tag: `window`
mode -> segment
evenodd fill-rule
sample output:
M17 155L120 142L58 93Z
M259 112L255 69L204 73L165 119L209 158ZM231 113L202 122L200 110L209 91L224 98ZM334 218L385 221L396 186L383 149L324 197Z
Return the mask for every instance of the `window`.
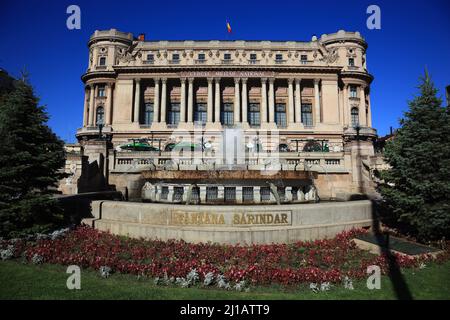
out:
M270 194L271 196L270 188L268 187L261 187L260 190L261 201L270 201Z
M278 186L277 191L280 201L283 201L281 202L285 201L286 196L285 193L285 188L283 187L279 187Z
M275 109L275 121L278 127L285 127L287 126L286 113L286 105L284 104L276 104Z
M169 108L168 119L168 124L173 125L178 125L178 124L180 120L180 104L178 103L171 103Z
M154 59L154 54L148 54L147 57L147 61L153 61Z
M225 187L224 190L224 199L226 202L230 201L232 202L236 200L236 188L234 187Z
M205 60L205 54L203 53L199 53L198 56L198 60Z
M221 113L221 121L222 125L228 126L232 126L234 123L234 113L233 111L234 107L232 103L224 103L223 107L223 111Z
M194 122L199 123L203 125L206 124L207 120L207 105L204 103L197 103L195 108L194 117Z
M310 104L302 104L301 107L301 120L305 127L306 126L311 126L313 125L312 112L312 105Z
M243 202L253 202L254 198L254 196L253 187L243 187Z
M160 196L161 200L168 200L169 188L167 186L163 186L161 191L161 195Z
M206 187L206 201L210 202L211 201L217 201L218 199L218 187L214 187L208 186L210 187Z
M350 66L354 66L355 65L354 62L354 58L349 58L348 61L348 65Z
M182 187L174 187L174 192L173 199L174 201L178 201L178 202L183 200L184 188Z
M351 123L353 127L355 127L359 126L359 112L358 108L355 107L351 109Z
M101 66L105 66L106 64L106 57L100 57L99 60L99 65Z
M196 202L198 203L200 199L200 188L198 187L192 187L191 192L191 201Z
M260 107L259 103L250 103L248 111L248 119L250 126L255 127L261 126L260 125Z
M154 111L154 107L153 103L146 103L144 107L144 115L143 117L145 126L146 125L150 125L153 123Z
M96 112L96 124L99 125L101 124L102 126L104 123L104 108L102 106L98 106Z
M278 61L282 61L283 57L282 54L276 54L275 58L277 62Z
M105 87L104 85L100 85L98 88L98 97L105 97Z
M301 55L301 59L302 63L303 61L307 61L307 55Z
M255 53L251 53L253 54L250 54L250 60L256 60L257 59L257 55Z
M172 56L172 60L177 61L179 60L179 54L178 53L174 53Z
M224 60L231 60L231 54L229 53L225 53L224 56Z
M350 97L353 98L357 98L357 87L352 85L351 87L350 85Z

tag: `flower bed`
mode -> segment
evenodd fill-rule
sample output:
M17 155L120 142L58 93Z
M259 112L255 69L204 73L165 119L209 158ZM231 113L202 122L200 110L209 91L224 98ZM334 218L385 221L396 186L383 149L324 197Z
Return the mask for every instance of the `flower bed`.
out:
M377 256L357 248L352 239L364 230L353 230L344 232L331 239L289 244L254 245L247 246L241 245L192 244L181 241L163 241L126 238L95 230L89 227L83 226L52 239L5 241L0 243L1 250L12 249L14 257L23 257L30 262L38 261L52 264L77 265L83 268L93 268L97 270L103 266L108 266L114 272L127 273L152 277L184 278L194 268L198 273L200 281L204 281L207 274L222 275L229 281L238 282L244 280L252 284L277 284L290 285L301 283L341 283L347 278L358 279L367 277L366 268L371 265L379 265L383 274L388 273L388 261L383 255ZM448 258L447 252L434 258L429 255L414 257L396 255L398 266L407 268L418 267L425 262L433 260L438 262Z

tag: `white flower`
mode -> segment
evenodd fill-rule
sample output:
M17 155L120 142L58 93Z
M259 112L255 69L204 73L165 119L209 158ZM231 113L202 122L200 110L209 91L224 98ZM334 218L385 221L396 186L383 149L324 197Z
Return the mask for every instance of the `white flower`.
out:
M112 269L110 267L106 266L101 266L99 269L99 270L101 277L106 278L108 278L110 275L112 271Z
M243 280L235 284L234 288L235 290L240 292L244 289L245 289L246 284L245 280Z
M44 262L44 258L41 256L37 254L34 254L32 258L32 260L31 258L33 264L42 264Z
M421 264L420 262L419 269L425 269L426 267L426 265L423 261Z
M208 272L205 276L203 283L206 286L212 285L214 283L214 279L215 277L213 272Z
M194 284L199 281L199 275L196 269L192 269L187 275L186 277L187 281L191 284Z
M320 289L322 291L329 291L331 287L331 284L329 282L325 282L321 284Z
M318 284L314 283L310 283L310 284L309 288L315 293L317 293L319 290Z
M347 275L344 279L344 287L345 289L354 290L353 284L351 278L350 280L348 276Z

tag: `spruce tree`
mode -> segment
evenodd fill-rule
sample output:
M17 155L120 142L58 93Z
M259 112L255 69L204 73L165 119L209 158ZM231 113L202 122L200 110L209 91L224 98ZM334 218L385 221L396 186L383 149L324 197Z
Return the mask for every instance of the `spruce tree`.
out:
M25 79L13 81L14 85L0 96L0 235L10 237L20 233L46 231L60 221L62 217L51 194L57 181L63 177L60 170L64 165L65 158L64 144L51 130L47 125L48 117L44 107L39 105L32 88Z
M441 239L450 235L450 111L442 106L442 100L437 97L437 90L426 71L425 76L421 78L419 88L421 94L409 102L409 110L404 115L400 122L401 126L393 140L387 143L385 150L385 158L391 168L382 175L385 182L379 189L395 217L400 223L408 225L412 233L422 240Z

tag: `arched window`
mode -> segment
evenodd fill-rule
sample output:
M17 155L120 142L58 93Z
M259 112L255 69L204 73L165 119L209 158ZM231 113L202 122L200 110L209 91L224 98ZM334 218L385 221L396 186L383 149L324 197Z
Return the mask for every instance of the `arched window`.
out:
M221 113L221 124L225 126L232 126L234 123L234 114L233 109L234 111L234 105L231 103L224 103L223 105L223 109Z
M286 105L282 103L277 103L275 107L275 122L277 125L277 127L284 128L287 126L286 111Z
M98 106L96 110L96 123L97 125L104 124L104 108L102 106Z
M353 127L355 127L359 126L359 112L358 108L355 107L351 109L351 123Z
M248 111L248 120L251 127L259 127L260 125L260 107L259 103L250 103Z

